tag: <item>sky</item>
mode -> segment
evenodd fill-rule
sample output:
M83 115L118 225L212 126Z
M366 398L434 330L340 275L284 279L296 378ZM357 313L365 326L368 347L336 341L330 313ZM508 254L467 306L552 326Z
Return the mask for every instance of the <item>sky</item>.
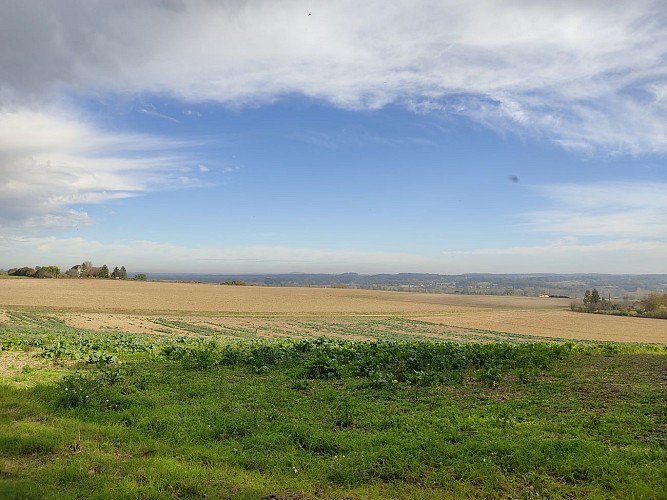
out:
M0 268L55 264L65 269L83 261L125 267L131 272L248 273L326 272L391 273L667 273L667 4L660 1L533 1L407 0L385 1L187 0L26 0L5 2L0 17Z

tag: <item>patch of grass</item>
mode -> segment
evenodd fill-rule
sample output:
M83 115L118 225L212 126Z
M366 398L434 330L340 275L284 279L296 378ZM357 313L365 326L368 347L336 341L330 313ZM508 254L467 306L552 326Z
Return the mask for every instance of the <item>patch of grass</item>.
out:
M21 387L8 379L0 389L0 493L3 498L87 497L92 492L102 498L144 497L317 498L547 497L660 498L667 494L666 412L664 402L665 348L647 346L511 343L464 344L451 342L395 341L360 342L318 338L271 340L149 336L85 331L61 327L15 326L0 327L0 340L4 349L39 354L55 352L74 361L60 379ZM113 362L89 360L96 352L114 356ZM46 362L58 362L58 356L46 357ZM39 377L39 370L26 375Z

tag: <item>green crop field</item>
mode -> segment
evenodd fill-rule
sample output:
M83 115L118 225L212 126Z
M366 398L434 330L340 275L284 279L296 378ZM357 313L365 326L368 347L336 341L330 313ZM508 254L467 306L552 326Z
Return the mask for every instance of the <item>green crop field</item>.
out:
M313 319L282 323L279 335L295 329L307 332L294 338L261 338L256 329L230 328L158 317L155 323L166 331L147 334L92 330L70 326L55 313L9 310L0 328L0 498L456 498L469 497L524 498L560 497L627 498L664 498L667 493L667 408L665 404L667 355L665 346L609 343L534 342L523 337L500 343L490 332L477 332L486 343L426 337L429 326L411 321L361 318L335 322ZM337 337L318 337L313 333L327 328ZM372 340L351 340L365 334Z

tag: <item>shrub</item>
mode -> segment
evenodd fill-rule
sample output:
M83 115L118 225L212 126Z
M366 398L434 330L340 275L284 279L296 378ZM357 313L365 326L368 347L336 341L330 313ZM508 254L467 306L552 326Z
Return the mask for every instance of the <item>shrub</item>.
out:
M19 276L34 277L36 273L36 270L32 268L28 267L24 267L20 268L16 268L8 270L8 275L15 276Z

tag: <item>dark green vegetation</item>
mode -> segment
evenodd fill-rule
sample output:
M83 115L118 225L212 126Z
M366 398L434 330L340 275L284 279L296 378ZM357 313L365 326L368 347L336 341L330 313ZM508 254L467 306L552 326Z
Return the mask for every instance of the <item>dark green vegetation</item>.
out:
M608 344L587 345L551 343L465 343L391 340L360 342L324 338L277 340L152 336L94 332L66 327L58 318L14 311L9 322L0 325L0 498L201 498L332 498L533 497L664 498L667 493L667 408L664 403L667 353L664 347Z
M43 278L59 278L61 273L59 267L50 265L52 266L37 266L34 268L26 267L11 269L7 271L7 276Z

